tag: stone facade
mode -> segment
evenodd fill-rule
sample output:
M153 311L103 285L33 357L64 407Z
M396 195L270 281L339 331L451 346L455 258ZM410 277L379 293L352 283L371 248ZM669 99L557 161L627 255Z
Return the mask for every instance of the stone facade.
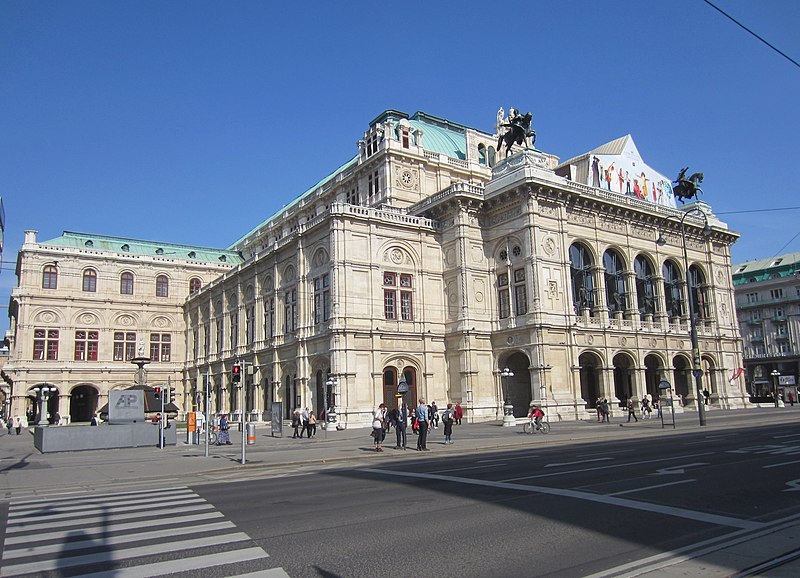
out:
M659 394L658 384L665 379L690 407L697 407L691 372L696 356L714 407L739 407L746 403L746 391L725 378L742 363L730 268L730 247L737 237L703 202L676 209L569 181L576 171L541 151L515 149L507 160L495 150L498 136L428 115L387 111L371 122L353 159L229 247L242 262L207 265L201 289L188 295L188 262L175 262L172 270L148 261L136 274L150 280L167 269L187 291L162 311L156 299L138 299L133 305L137 335L152 331L155 318L167 318L176 346L162 376L183 379L183 410L190 410L207 390L212 411L269 420L277 407L285 420L296 407L307 407L341 427L368 426L377 403L395 404L398 382L404 378L409 387L407 402L462 403L467 421L498 419L508 399L516 416L525 415L532 400L546 406L551 419L581 419L592 415L598 398L607 396L614 410L627 399ZM48 364L32 361L33 332L49 311L55 326L75 330L87 306L49 303L41 288L42 266L59 256L28 242L20 257L25 272L13 300L19 302L14 368L25 392L35 382L83 384L91 378L73 375L82 364L68 362L51 378L31 370ZM127 304L112 295L97 322L111 336ZM692 355L689 302L696 312L699 351ZM104 371L100 393L122 383L117 372ZM231 367L244 362L243 390L231 381ZM76 250L73 268L77 277L91 256ZM108 274L116 280L121 268L117 263ZM690 283L682 255L685 244ZM506 367L514 376L500 377ZM662 233L667 244L655 243Z
M37 243L35 231L27 231L17 259L18 286L12 291L9 309L11 357L4 370L13 380L10 415L38 421L42 415L50 422L89 421L93 413L107 402L108 391L133 386L136 367L130 362L133 357L153 357L147 367L149 385L164 385L169 381L175 383L178 401L182 407L186 405L181 384L185 358L185 331L182 307L190 291L190 282L201 286L217 278L240 262L238 254L231 252L69 232L53 240ZM46 412L41 413L40 400L33 388L45 385L56 388L47 403Z

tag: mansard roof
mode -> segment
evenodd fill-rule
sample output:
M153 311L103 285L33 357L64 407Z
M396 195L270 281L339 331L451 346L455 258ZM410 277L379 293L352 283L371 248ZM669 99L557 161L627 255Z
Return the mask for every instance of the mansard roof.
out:
M144 256L161 257L169 259L182 259L204 263L227 263L233 265L241 264L244 260L237 252L228 250L143 240L78 232L64 231L62 236L46 241L40 242L39 245L48 246L75 248L92 251L103 251L117 253L121 255L126 254Z
M601 145L590 151L571 158L559 164L557 168L573 164L577 164L581 161L585 160L592 155L620 155L627 151L641 157L630 134L628 134Z
M740 285L754 281L758 282L777 278L795 276L800 270L800 253L795 252L779 256L768 258L749 261L736 265L732 265L732 275L734 285Z

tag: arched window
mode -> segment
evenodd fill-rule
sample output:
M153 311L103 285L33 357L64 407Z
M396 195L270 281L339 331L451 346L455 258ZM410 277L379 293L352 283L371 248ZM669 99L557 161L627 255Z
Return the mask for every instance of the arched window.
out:
M195 277L190 279L189 286L189 290L190 294L194 294L200 290L202 286L202 282L201 279Z
M676 264L672 261L667 260L663 265L662 272L664 280L664 284L665 310L669 318L673 318L683 316L685 312L684 307L684 303L681 274Z
M688 279L689 283L689 289L691 297L691 304L695 316L699 319L709 319L708 294L708 289L705 276L702 270L696 265L691 265L689 269Z
M490 146L488 149L488 163L490 167L493 167L496 163L496 152L494 147Z
M628 294L624 272L624 263L620 253L610 249L604 253L603 259L603 263L605 270L604 275L607 306L610 313L623 312L627 306L628 298Z
M486 149L485 145L481 143L481 144L478 145L478 158L479 164L484 166L487 164L487 160Z
M97 272L93 269L86 269L83 274L82 288L83 292L96 292L97 278Z
M577 243L570 246L569 252L570 258L570 267L573 303L576 314L580 314L582 310L588 308L591 314L593 313L594 301L594 280L592 274L593 261L590 252L583 246Z
M120 278L120 294L127 295L133 295L134 291L134 275L130 272L123 272Z
M651 263L646 257L639 255L634 262L634 269L636 281L637 304L639 313L642 320L644 320L645 315L654 315L656 310L656 305L653 279L654 273Z
M44 266L42 277L42 289L57 289L57 282L58 274L56 266L52 265Z
M167 275L159 275L156 279L156 297L168 297L169 289L169 281Z

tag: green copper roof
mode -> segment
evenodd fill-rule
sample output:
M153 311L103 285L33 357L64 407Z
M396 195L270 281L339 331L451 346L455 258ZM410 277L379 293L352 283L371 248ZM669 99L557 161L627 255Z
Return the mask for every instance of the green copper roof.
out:
M409 124L415 129L421 129L423 133L422 145L425 150L447 155L448 157L466 160L466 133L467 127L423 112L417 112L409 118Z
M93 251L106 251L120 254L141 255L210 263L227 263L236 266L244 261L237 252L227 250L132 239L93 234L64 231L61 237L39 243L43 245L76 248Z
M756 282L776 278L793 276L800 271L800 253L791 253L775 257L745 262L737 265L732 265L732 276L734 285L741 285L750 282Z

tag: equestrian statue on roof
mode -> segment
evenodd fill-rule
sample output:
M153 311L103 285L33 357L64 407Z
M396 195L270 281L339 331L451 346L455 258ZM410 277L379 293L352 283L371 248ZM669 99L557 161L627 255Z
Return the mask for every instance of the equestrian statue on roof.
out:
M688 166L681 169L681 170L673 186L673 192L675 197L684 203L686 199L691 199L702 193L702 189L697 184L702 183L704 176L702 172L693 173L689 178L685 177L688 170Z
M527 139L531 136L531 148L535 142L536 134L530 127L532 120L532 113L529 112L524 115L520 114L517 109L511 108L507 119L502 119L502 107L498 113L498 131L499 135L497 147L498 153L502 148L504 143L506 147L505 157L510 154L511 149L514 144L522 145L526 148L530 148Z

